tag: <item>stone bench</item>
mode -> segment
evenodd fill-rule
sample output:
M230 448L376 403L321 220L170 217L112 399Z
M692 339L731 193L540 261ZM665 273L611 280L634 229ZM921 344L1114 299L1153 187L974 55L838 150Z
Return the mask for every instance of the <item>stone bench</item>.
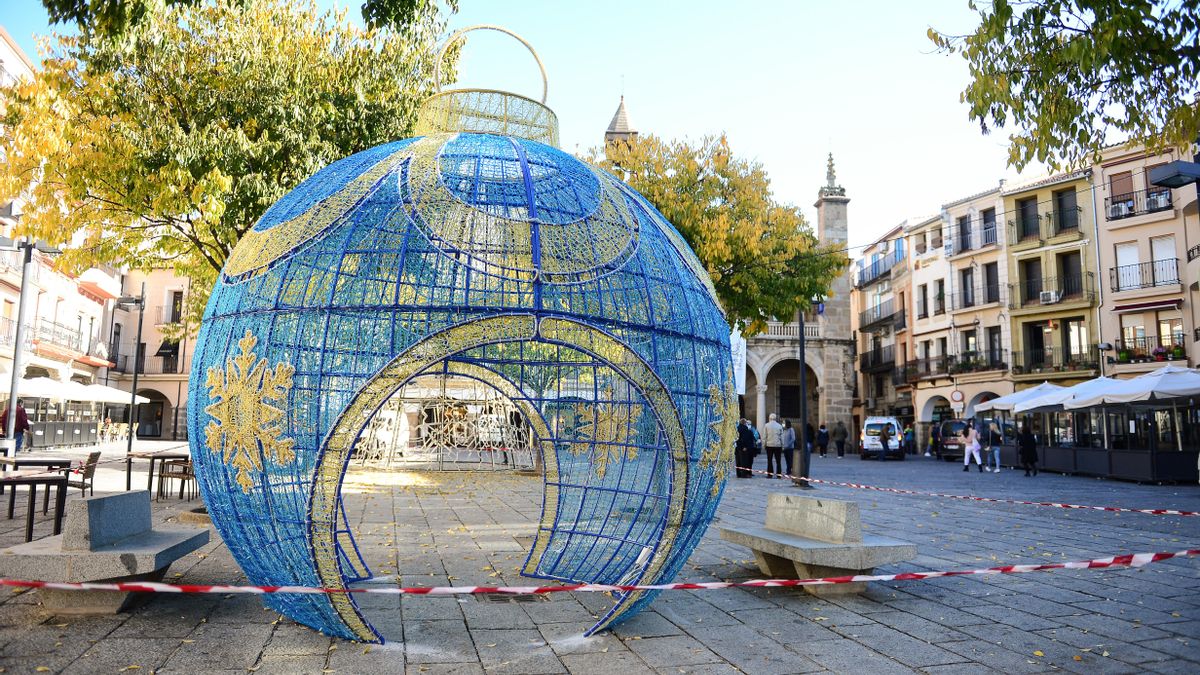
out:
M90 497L67 503L63 534L14 546L0 551L0 577L61 582L100 582L161 581L172 562L208 543L209 530L186 527L151 528L150 491L143 490ZM44 608L56 614L115 614L130 604L134 593L118 591L75 591L39 589Z
M797 579L868 574L877 566L908 560L916 557L916 546L910 543L863 533L858 505L854 502L817 498L781 493L768 494L765 526L721 527L721 539L748 547L752 550L761 573L770 578ZM805 585L804 589L811 594L820 596L858 593L866 590L866 581L840 584Z

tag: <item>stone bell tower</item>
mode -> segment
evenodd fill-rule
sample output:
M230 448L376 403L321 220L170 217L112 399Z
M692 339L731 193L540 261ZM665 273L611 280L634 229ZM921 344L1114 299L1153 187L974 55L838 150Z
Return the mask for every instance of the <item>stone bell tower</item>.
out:
M832 283L820 322L823 351L820 402L820 419L832 425L839 419L845 422L853 436L852 403L855 372L852 349L850 292L852 284L851 273L848 269ZM833 158L830 152L827 165L827 183L819 189L815 206L817 210L817 232L819 241L822 246L841 251L847 248L848 236L847 198L845 188L837 184Z

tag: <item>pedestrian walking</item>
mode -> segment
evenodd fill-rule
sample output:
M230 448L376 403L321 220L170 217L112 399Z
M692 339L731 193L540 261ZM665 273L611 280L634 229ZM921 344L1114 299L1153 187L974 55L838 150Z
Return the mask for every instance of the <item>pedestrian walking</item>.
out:
M1036 466L1038 459L1036 443L1036 438L1027 424L1022 427L1018 442L1020 459L1025 472L1026 477L1037 475L1038 471Z
M940 459L941 447L941 434L940 423L935 421L931 429L930 436L930 446L924 456L929 457L932 451L933 455L939 459Z
M767 456L767 477L772 478L781 478L783 470L782 464L783 434L783 427L777 420L776 413L770 413L769 420L763 430L763 443Z
M903 432L904 444L904 449L906 454L916 454L915 438L915 434L911 423L906 424Z
M984 472L984 468L980 453L981 447L978 438L978 433L974 426L974 421L970 420L964 428L962 432L963 443L964 463L963 471L969 471L971 457L973 456L978 467L980 473Z
M830 434L825 424L826 423L821 423L816 435L816 445L821 458L825 458L827 454L830 438Z
M739 422L737 429L737 438L735 449L736 477L741 478L753 477L751 472L755 440L750 428L748 420L743 418Z
M15 446L15 452L20 452L23 445L25 433L30 429L30 425L27 414L19 400L15 408L14 436L16 441ZM0 434L6 434L8 426L8 411L7 408L0 414Z
M1001 472L1001 450L1002 438L998 428L995 422L988 422L987 432L987 452L992 471L997 474Z
M783 452L787 474L794 477L793 468L794 456L796 437L795 430L792 426L790 420L785 420L783 424Z
M810 453L813 451L815 438L814 426L811 423L805 422L805 442L806 450Z
M839 420L834 429L831 436L837 447L837 457L840 459L844 457L845 448L848 432L843 421Z

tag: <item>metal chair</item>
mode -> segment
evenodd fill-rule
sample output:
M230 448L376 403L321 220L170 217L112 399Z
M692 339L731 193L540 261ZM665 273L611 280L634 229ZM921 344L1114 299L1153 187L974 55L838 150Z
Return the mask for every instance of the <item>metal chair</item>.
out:
M101 451L94 451L89 454L87 459L82 466L76 469L67 470L73 472L78 471L78 480L71 480L72 473L68 473L68 487L77 487L81 489L81 494L89 494L94 495L94 475L98 461L101 455Z
M184 492L187 487L187 498L189 502L198 495L193 466L191 460L169 460L162 463L158 478L158 489L156 497L156 502L162 498L164 486L168 480L180 480L180 499L184 499Z

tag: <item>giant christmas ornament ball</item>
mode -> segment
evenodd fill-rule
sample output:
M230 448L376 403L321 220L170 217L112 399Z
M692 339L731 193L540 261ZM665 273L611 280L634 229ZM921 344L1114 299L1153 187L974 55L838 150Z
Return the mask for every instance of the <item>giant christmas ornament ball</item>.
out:
M237 245L214 289L197 340L188 401L189 430L198 483L214 524L252 584L345 587L372 575L353 540L340 489L357 439L375 411L408 381L429 373L474 379L496 388L515 403L527 420L545 468L543 510L522 574L540 579L604 583L662 584L674 578L708 526L730 469L736 410L728 329L705 271L681 237L646 200L616 178L548 145L516 137L479 133L442 133L390 143L353 155L323 169L275 204ZM267 596L266 604L303 624L346 639L380 640L348 594ZM617 596L614 608L590 630L600 630L639 611L655 594L634 592Z

